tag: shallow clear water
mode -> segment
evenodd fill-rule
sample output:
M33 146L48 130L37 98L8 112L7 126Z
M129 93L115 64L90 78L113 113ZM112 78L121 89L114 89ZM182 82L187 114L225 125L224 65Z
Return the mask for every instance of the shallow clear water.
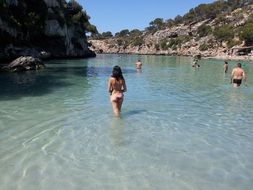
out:
M132 190L153 189L166 190L251 190L253 185L253 63L243 63L248 79L246 84L237 89L232 88L229 82L229 74L223 74L223 61L211 60L200 60L201 67L195 70L191 66L192 59L185 57L108 55L98 55L96 59L78 60L64 60L47 62L47 70L19 74L0 74L0 81L0 190L17 190L51 189L58 190L80 189L95 190L99 189L110 190L128 189ZM112 66L117 64L122 67L128 88L123 105L122 116L119 120L113 116L106 87L108 77L111 73ZM134 63L139 58L144 62L143 70L139 74L134 68ZM236 62L229 62L229 72Z

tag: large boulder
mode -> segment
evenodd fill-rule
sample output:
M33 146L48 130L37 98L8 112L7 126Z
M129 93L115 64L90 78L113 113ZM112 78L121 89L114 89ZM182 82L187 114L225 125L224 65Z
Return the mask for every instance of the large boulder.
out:
M18 58L11 62L8 66L5 66L1 69L3 70L13 72L18 72L32 70L38 70L44 68L45 68L45 66L40 59L29 56L22 56Z

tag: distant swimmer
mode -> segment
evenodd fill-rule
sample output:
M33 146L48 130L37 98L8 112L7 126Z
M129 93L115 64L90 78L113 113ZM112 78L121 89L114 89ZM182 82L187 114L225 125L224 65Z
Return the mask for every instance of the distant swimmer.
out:
M194 60L192 67L193 67L197 68L201 66L198 64L198 60Z
M242 80L246 81L246 77L245 72L241 67L241 63L237 63L237 66L232 70L231 77L231 84L232 82L234 87L239 87L241 85L242 81Z
M136 69L142 69L142 63L139 59L135 64L136 65Z
M228 62L226 60L224 63L223 69L224 67L224 73L227 73L228 69Z
M118 66L114 66L113 69L111 77L109 78L108 85L108 90L110 94L110 99L115 116L119 117L120 115L122 105L124 98L124 94L122 93L127 91L127 89L126 84L120 67Z
M201 58L201 54L197 54L199 55L195 55L193 58L195 59L193 59L193 63L192 67L193 67L197 68L201 66L198 64L198 62Z

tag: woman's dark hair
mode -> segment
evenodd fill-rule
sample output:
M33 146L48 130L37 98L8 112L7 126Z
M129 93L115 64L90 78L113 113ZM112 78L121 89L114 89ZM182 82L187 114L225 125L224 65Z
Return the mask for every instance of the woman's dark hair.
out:
M111 77L115 78L117 80L121 79L124 80L124 78L120 67L118 66L114 66L113 69Z

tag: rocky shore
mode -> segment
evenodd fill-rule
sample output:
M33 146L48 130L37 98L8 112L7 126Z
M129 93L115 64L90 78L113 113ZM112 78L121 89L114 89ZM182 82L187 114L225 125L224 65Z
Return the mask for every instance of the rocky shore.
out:
M231 56L223 55L225 56L221 56L217 55L219 56L209 57L203 57L206 59L217 59L222 60L226 60L230 61L228 60L235 61L248 61L252 62L253 60L253 56L250 55L246 56L237 56L235 55Z
M197 49L193 47L189 47L188 51L185 49L177 51L158 51L154 48L147 48L147 45L145 48L141 47L132 47L124 49L124 48L116 46L112 47L111 42L106 40L91 40L88 42L92 44L91 49L98 54L129 54L150 55L165 55L172 56L170 55L179 56L193 56L199 54L201 54L202 58L207 59L231 60L238 61L253 61L253 55L235 55L228 54L229 50L228 49L220 48L215 50L211 49L207 51L203 52L202 52Z
M197 54L201 54L205 58L225 59L232 60L253 60L253 46L248 44L239 37L244 26L252 23L252 19L253 5L248 6L243 8L239 8L222 17L218 17L211 19L205 19L200 21L188 23L181 23L158 30L154 32L142 31L137 35L130 31L127 35L123 36L116 35L110 38L102 39L90 39L91 49L97 53L122 54L132 54L155 55L168 55L189 56L193 56ZM227 35L231 35L230 39Z

